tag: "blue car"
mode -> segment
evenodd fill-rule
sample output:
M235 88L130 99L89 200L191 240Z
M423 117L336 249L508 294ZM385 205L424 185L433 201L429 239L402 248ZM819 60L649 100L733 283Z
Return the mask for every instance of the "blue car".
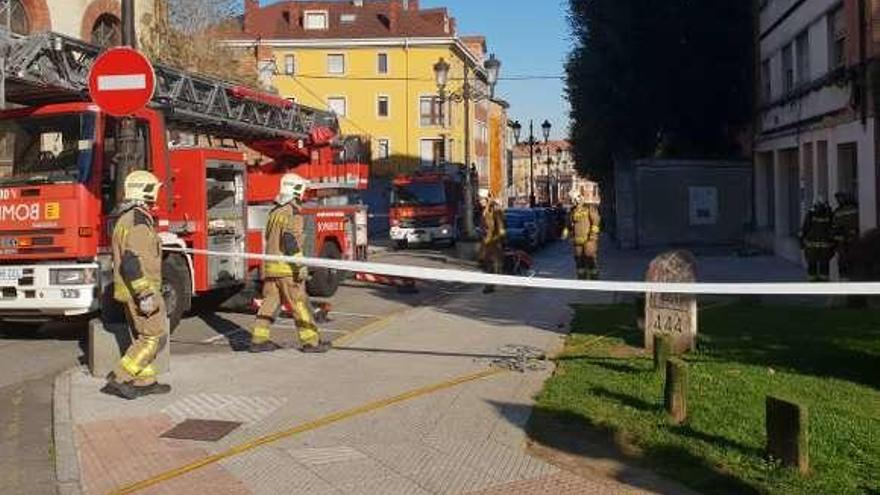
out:
M537 216L533 210L527 209L510 209L505 212L505 226L507 234L506 243L511 247L515 247L531 251L537 249L540 245L540 234L538 229Z

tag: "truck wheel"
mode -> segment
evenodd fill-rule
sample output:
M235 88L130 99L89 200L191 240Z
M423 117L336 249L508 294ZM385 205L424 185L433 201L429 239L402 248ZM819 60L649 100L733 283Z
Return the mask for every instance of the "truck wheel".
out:
M182 257L177 255L164 257L162 265L162 275L163 279L162 290L170 323L170 328L172 332L176 329L185 313L191 308L192 296L192 284L188 265Z
M343 275L337 270L319 268L311 271L311 279L307 282L306 286L308 294L313 297L332 297L337 291ZM324 245L321 254L321 258L338 260L342 258L342 254L340 248L333 242L329 242Z

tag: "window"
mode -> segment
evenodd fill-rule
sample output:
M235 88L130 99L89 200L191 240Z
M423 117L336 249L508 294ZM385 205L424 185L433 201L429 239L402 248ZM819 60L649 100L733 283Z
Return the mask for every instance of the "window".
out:
M846 43L847 35L845 19L843 13L843 7L841 5L829 14L828 18L829 42L829 68L833 70L844 66L846 62Z
M856 143L846 143L838 146L838 185L835 194L839 192L851 194L857 197L858 193L858 177L857 154L857 147Z
M30 34L30 21L28 17L27 12L21 0L13 0L10 2L2 2L7 4L11 10L8 11L4 8L0 7L0 18L3 22L4 28L16 34L25 35Z
M136 143L134 149L134 158L130 169L126 170L121 166L125 151L117 146L117 137L122 131L123 121L113 118L108 118L105 123L104 138L104 162L102 178L102 186L103 204L106 214L110 212L123 200L124 188L124 178L131 172L137 170L148 170L150 162L150 149L149 122L142 120L135 120L135 127Z
M323 11L319 12L309 11L304 12L304 28L307 30L323 30L328 29L328 21L327 23L328 16L327 12Z
M345 56L342 54L329 54L327 59L328 61L328 74L345 74Z
M803 147L801 164L802 164L801 176L802 202L804 210L810 208L814 203L814 148L813 143L805 143Z
M420 97L420 124L423 126L440 126L444 125L445 118L444 106L440 98L435 96Z
M346 116L347 104L345 97L329 97L327 100L328 108L332 111L339 116Z
M384 159L388 159L390 156L390 141L387 139L378 139L377 142L376 158L380 160Z
M389 102L389 96L379 96L377 102L377 115L380 117L389 117L390 113Z
M379 53L377 59L377 70L379 74L388 74L388 55L385 53Z
M771 69L770 64L770 60L763 60L761 67L761 72L762 94L763 100L766 104L772 100Z
M357 19L357 15L355 14L342 14L340 17L340 21L343 23L347 24L355 22Z
M790 44L783 49L782 54L783 80L783 90L784 94L787 94L793 90L794 86L794 71L792 53L792 45Z
M285 74L290 75L295 75L295 55L285 55Z
M92 29L91 41L94 44L104 47L118 46L121 42L121 22L119 18L112 14L102 14L96 21Z
M818 141L816 149L817 181L817 185L816 189L817 199L828 200L829 183L828 164L828 145L827 141Z
M797 80L799 86L807 83L811 80L810 69L810 53L809 32L804 30L797 38L796 43L797 73Z

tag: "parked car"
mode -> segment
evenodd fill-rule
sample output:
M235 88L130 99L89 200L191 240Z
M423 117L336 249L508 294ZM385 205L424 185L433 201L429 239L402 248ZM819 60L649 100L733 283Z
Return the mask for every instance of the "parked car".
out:
M535 250L539 245L537 219L536 212L526 209L510 209L505 212L505 226L507 233L507 242L509 247L516 247L528 250Z
M553 221L549 212L546 208L539 207L533 209L536 215L539 234L539 243L541 247L552 241L552 225Z

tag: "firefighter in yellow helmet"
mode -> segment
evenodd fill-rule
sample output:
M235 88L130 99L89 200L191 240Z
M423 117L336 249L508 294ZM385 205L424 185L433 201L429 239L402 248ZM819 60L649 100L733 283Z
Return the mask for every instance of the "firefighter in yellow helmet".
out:
M482 222L483 238L480 247L480 258L484 271L491 274L501 274L504 266L504 243L506 235L504 213L487 190L480 190L479 195L482 211ZM494 286L488 284L484 289L484 293L494 292Z
M596 184L592 186L585 196L580 190L576 190L571 193L571 198L573 205L569 218L568 227L564 232L564 237L572 239L578 279L585 280L594 280L599 278L598 256L599 252L599 239L601 232L601 218L598 206L600 202Z
M286 303L292 309L300 340L300 351L308 353L326 353L331 347L329 343L323 342L311 310L305 286L308 275L307 268L287 261L266 261L263 266L263 302L252 330L250 352L256 353L269 352L279 349L279 346L270 340L270 329L277 317L282 304ZM308 181L296 174L286 174L281 178L280 191L275 201L276 205L269 215L265 232L265 254L272 256L302 257L304 223L300 211L309 185Z
M126 178L124 185L124 199L117 211L119 216L113 231L112 246L114 281L114 298L122 304L132 332L133 342L109 377L103 392L130 400L148 395L170 393L170 385L158 383L153 362L159 352L167 343L169 331L169 322L161 290L162 250L151 209L155 206L161 185L156 176L146 171L135 171Z

